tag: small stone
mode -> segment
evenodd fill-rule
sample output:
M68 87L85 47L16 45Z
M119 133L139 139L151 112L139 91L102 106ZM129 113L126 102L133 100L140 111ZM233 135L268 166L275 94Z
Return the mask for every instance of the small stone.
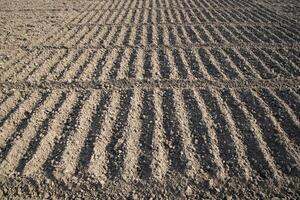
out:
M187 186L185 193L187 196L191 196L193 192L191 187Z
M226 200L232 200L232 196L228 195L226 196Z
M100 180L101 187L102 186L104 186L105 182L106 181Z
M213 181L213 179L211 179L208 181L208 185L210 189L212 189L214 184Z
M50 196L48 192L46 192L44 196L45 199L48 199Z
M137 194L133 193L131 195L131 199L134 200L138 200L139 199Z

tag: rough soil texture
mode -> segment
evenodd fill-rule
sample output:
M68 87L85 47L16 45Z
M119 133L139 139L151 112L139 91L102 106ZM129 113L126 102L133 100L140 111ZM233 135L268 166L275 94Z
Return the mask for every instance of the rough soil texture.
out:
M0 199L220 199L300 199L300 46L299 1L254 0L143 0L67 1L63 0L1 0L0 8Z

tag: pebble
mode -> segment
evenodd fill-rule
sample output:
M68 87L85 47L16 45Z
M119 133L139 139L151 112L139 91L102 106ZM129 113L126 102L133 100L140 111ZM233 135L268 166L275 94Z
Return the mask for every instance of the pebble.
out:
M187 196L191 196L193 192L191 187L187 186L185 193Z
M212 189L214 184L213 181L213 179L211 179L208 181L208 185L210 189Z
M228 195L226 196L226 200L232 200L232 196Z
M131 195L131 199L134 200L138 200L139 199L137 194L133 193Z
M47 193L49 192L45 193L44 198L47 199L50 197L49 193Z

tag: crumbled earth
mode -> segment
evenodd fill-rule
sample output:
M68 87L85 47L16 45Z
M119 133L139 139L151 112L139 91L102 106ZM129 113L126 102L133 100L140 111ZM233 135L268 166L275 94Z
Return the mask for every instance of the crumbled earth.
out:
M0 199L232 199L300 199L300 23L300 3L295 0L282 1L272 0L133 0L105 1L85 0L1 0L0 8Z

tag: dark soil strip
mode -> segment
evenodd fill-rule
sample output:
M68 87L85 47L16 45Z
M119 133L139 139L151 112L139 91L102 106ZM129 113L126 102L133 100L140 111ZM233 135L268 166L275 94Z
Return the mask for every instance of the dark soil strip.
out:
M76 168L75 174L80 176L81 174L79 173L84 173L88 166L91 160L94 151L94 147L97 137L101 134L100 131L102 127L102 125L106 112L108 109L109 103L111 99L111 93L106 93L104 94L103 94L99 103L97 106L94 114L91 121L91 126L86 138L85 139L84 145L80 151L80 153L77 167Z
M150 178L152 171L151 165L153 153L152 143L154 130L155 120L154 104L153 97L153 91L144 91L142 112L140 117L142 125L141 135L140 138L139 142L139 146L142 152L140 158L139 156L138 164L139 168L138 169L139 176L144 179Z
M226 75L227 76L231 79L235 79L240 78L236 70L236 69L233 68L224 55L220 50L216 48L214 48L210 49L210 51L211 53L219 63L220 68L223 70Z
M191 132L192 137L192 141L197 151L197 156L200 162L203 167L204 171L212 175L216 174L217 167L215 163L212 161L214 160L213 156L211 152L211 143L207 128L204 121L203 122L203 117L201 112L195 99L192 95L190 90L186 89L182 91L183 98L188 112L188 114L189 128Z
M120 178L122 166L123 168L124 159L126 144L123 142L119 143L123 136L125 127L128 125L128 115L132 104L131 99L133 95L133 91L132 90L128 90L121 93L120 106L120 110L118 114L114 125L112 131L112 136L109 143L106 148L108 159L107 167L108 169L108 176L112 179L119 177Z
M288 71L290 76L292 75L295 76L300 76L300 71L298 67L298 69L292 66L292 65L290 61L291 60L284 59L284 56L283 59L277 51L276 52L270 49L265 48L261 49L266 53L273 59L277 61L280 65L280 66Z
M66 48L65 52L57 62L51 66L48 72L48 75L53 73L53 71L57 68L61 61L65 59L65 57L66 59L69 53L69 50L67 49ZM47 74L43 76L42 79L43 80L47 78Z
M16 130L12 135L11 137L7 139L6 144L5 146L0 149L0 163L5 159L9 152L9 151L14 144L15 141L21 136L23 132L26 128L27 127L29 122L32 115L43 103L47 98L49 95L49 93L43 93L42 96L36 103L30 112L25 112L24 117L18 125L16 125Z
M199 32L197 32L202 40L206 43L212 43L212 41L211 41L206 33L201 26L195 26L195 29Z
M259 143L255 137L255 134L251 126L251 122L246 115L241 109L236 100L229 92L228 90L224 90L221 94L222 99L225 101L230 110L232 114L233 119L235 120L235 124L240 131L239 133L240 133L242 137L243 143L246 147L246 154L249 161L251 165L251 168L257 172L260 176L264 178L269 178L267 177L272 176L272 172L270 171L268 163L265 158L262 151L259 146Z
M226 49L223 49L229 57L234 64L238 67L243 74L243 75L247 77L252 77L253 79L254 75L253 72L252 72L250 67L246 64L244 60L240 58L240 57L236 52L234 49L228 48L224 48Z
M249 90L240 93L241 100L245 103L246 107L256 120L257 125L261 128L263 137L271 151L271 155L272 154L276 162L280 167L283 172L289 175L299 176L299 172L295 166L297 166L297 164L291 156L282 142L279 136L280 132L276 129L265 111L261 106L257 99L251 94Z
M94 57L96 53L96 51L93 51L88 53L88 57L86 58L84 63L81 65L80 65L79 69L76 73L75 77L73 78L76 80L78 80L81 75L82 74L84 70Z
M137 55L137 50L135 49L133 49L130 55L130 57L128 65L128 77L131 78L136 78L136 67L140 67L142 66L138 66L134 63L136 63Z
M176 49L173 49L172 53L174 60L176 66L178 70L178 73L181 79L187 79L187 75L188 75L186 67L183 62L181 58L180 52Z
M55 165L60 162L61 158L62 158L63 152L67 144L68 139L71 137L73 132L76 128L76 126L78 122L78 117L81 110L86 100L90 94L86 95L82 94L78 97L78 99L76 103L65 124L61 133L61 137L56 141L52 151L43 165L43 168L46 174L49 178L53 178L53 172L55 169Z
M274 78L276 75L269 73L264 67L261 62L261 61L258 60L251 55L246 49L240 48L239 51L244 58L251 64L251 67L253 67L258 71L260 75L263 79L267 79Z
M204 77L202 73L199 70L200 65L199 64L194 54L191 50L186 50L185 53L188 64L191 70L191 73L198 79L202 79Z
M222 78L222 76L220 72L212 62L211 63L210 57L207 53L205 49L201 48L198 51L199 56L202 62L210 75L215 78L218 79Z
M72 65L78 61L79 57L83 54L84 50L82 49L80 49L77 54L76 53L72 60L68 63L60 73L57 78L59 81L71 67Z
M178 127L178 122L175 116L174 98L172 90L168 89L163 92L162 100L163 120L163 127L165 131L166 139L167 140L165 145L167 150L169 150L169 154L171 161L171 168L178 172L183 173L184 172L186 168L187 160L184 154L183 153L182 143L179 130Z
M160 70L161 77L164 79L169 79L170 77L170 65L168 60L166 56L166 54L164 50L160 49L159 51L158 49L158 53Z
M28 97L28 95L24 96L26 97L17 100L17 105L14 106L1 120L0 118L0 127L2 127L5 122L11 115L17 111L20 106Z
M269 107L272 111L273 116L278 120L280 124L283 129L288 135L291 141L295 142L299 147L300 145L300 139L299 135L300 131L300 127L295 124L294 122L287 111L275 97L271 95L268 89L262 89L260 90L259 91L260 97L267 103Z
M227 168L229 175L233 175L237 176L241 175L238 173L242 171L239 165L237 155L237 150L232 138L231 139L231 134L227 123L221 111L219 106L217 104L217 100L211 95L209 91L205 90L200 90L199 93L202 97L214 122L214 125L218 142L218 146L220 150L220 155L224 163L225 168Z
M106 60L111 51L109 50L105 50L104 54L102 56L97 62L96 69L94 73L94 79L95 81L99 80L99 76L100 77L102 73L103 67L107 61L108 60Z
M279 65L269 58L259 49L255 48L256 49L252 49L252 51L264 64L269 70L270 68L270 71L274 71L277 75L278 74L282 75L286 77L290 75L289 74L285 72L285 71L281 69Z
M300 119L300 103L298 98L290 91L286 89L280 90L281 89L277 89L276 92L277 95L291 108L296 115L298 119L299 121Z
M120 49L118 53L118 55L111 69L109 74L109 78L110 80L115 79L116 79L118 72L118 71L121 67L122 57L123 59L125 49Z
M144 72L143 77L148 78L148 79L152 78L152 50L148 50L145 52L144 63Z
M53 119L54 119L59 109L62 105L64 102L66 98L66 94L64 93L63 93L60 98L58 102L59 103L56 103L52 111L50 112L49 113L48 117L45 119L39 127L36 134L34 138L32 138L26 151L24 155L20 160L16 169L16 171L22 173L25 167L27 162L30 161L38 148L39 145L44 136L47 134L49 126L49 122Z

